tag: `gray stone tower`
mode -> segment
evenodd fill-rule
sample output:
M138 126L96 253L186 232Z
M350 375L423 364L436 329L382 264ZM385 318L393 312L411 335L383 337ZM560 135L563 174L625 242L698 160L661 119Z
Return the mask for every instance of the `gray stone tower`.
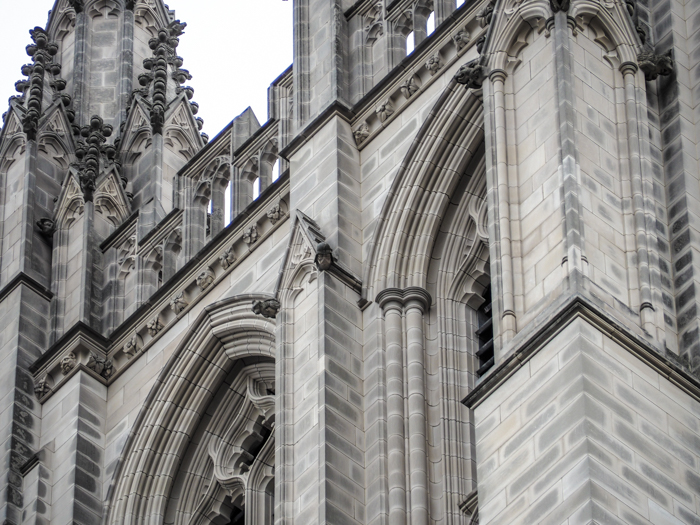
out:
M700 2L666 0L294 0L294 63L270 85L265 123L248 109L208 142L177 46L187 28L161 0L56 0L46 27L32 29L29 56L0 132L0 340L3 461L0 465L0 500L6 525L189 525L686 524L700 523L700 318L696 296L700 191L699 162Z

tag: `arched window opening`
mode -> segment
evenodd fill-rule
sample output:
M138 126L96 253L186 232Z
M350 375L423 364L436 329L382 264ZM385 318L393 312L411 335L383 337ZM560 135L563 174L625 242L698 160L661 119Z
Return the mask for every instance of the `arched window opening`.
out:
M479 367L476 374L481 377L493 366L494 361L493 327L492 320L492 310L491 289L489 285L483 294L484 302L477 311L477 316L478 328L475 333L477 337L479 346L476 354L479 361Z
M427 34L428 36L432 34L435 30L435 11L431 12L427 20Z
M272 182L274 182L279 178L280 174L280 159L278 158L275 162L273 166L272 173Z
M406 55L409 55L414 51L415 47L415 36L413 31L412 31L407 35L406 40Z
M233 184L230 180L225 190L224 199L224 211L225 215L224 222L224 227L227 227L232 221L232 192Z
M260 177L258 177L254 180L253 185L253 200L257 200L259 198L260 194Z
M211 223L213 211L213 199L210 199L208 203L207 210L206 232L206 235L209 236L211 232Z
M245 525L245 514L244 509L239 508L236 506L234 506L232 511L230 520L229 525Z

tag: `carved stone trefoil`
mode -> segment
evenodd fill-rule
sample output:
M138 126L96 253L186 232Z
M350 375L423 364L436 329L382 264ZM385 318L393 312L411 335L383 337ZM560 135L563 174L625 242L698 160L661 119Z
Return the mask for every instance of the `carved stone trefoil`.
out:
M642 53L638 55L639 68L644 72L646 81L652 81L661 76L669 76L673 71L674 64L671 49L669 51L663 54L659 55L652 53Z
M232 245L228 250L224 251L219 257L219 260L221 264L223 269L226 270L232 265L236 262L237 258L234 251L234 247Z
M155 337L164 327L160 320L160 316L157 316L147 324L147 328L148 332L151 337Z
M208 266L205 270L200 273L196 279L196 283L202 291L206 290L213 283L215 279L215 274L213 270Z
M368 138L370 134L369 126L365 121L358 129L353 132L353 135L356 141L357 146L359 146Z
M430 57L427 61L425 65L428 70L433 77L443 66L442 60L440 56L436 54Z
M69 374L77 365L77 359L74 353L71 352L61 359L61 369L64 375Z
M394 114L395 111L390 99L388 99L382 103L377 107L375 111L379 118L381 122L385 122L390 116Z
M109 379L113 374L113 365L112 361L99 356L91 352L86 366L91 370L105 378L105 379Z
M464 85L469 89L481 89L484 76L484 67L478 64L477 60L474 60L460 67L455 76L455 80L459 83Z
M249 245L254 243L258 240L259 236L257 229L257 226L253 225L244 230L243 239L244 243Z
M170 306L173 311L177 314L181 313L188 305L188 303L184 297L184 290L174 297L170 302Z
M419 89L419 86L417 85L413 76L411 76L403 82L403 83L400 87L401 92L403 96L407 99L411 98Z
M275 299L270 299L262 301L254 301L252 311L257 315L261 315L267 318L275 318L281 306L279 302Z
M39 400L51 392L51 389L48 382L48 377L44 376L43 378L39 379L36 383L34 389L34 393Z

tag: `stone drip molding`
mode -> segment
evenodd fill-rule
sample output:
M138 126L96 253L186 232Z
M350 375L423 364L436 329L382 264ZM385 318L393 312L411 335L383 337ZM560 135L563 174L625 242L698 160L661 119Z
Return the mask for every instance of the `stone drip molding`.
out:
M255 206L239 216L176 274L166 287L160 289L107 339L90 327L81 323L75 326L35 363L29 368L33 375L40 402L44 403L79 371L83 371L107 386L119 377L157 342L174 325L184 317L206 297L208 291L221 283L244 261L289 219L288 207L290 187L288 177L284 176L255 201ZM181 217L182 212L166 217L164 227L149 239L145 239L139 252L143 252L160 238L165 238ZM244 243L244 233L252 228L257 231L258 237L253 244ZM129 237L131 230L127 228L108 241L111 245ZM203 274L207 275L208 286L201 287ZM281 213L269 214L274 209Z
M369 92L353 109L354 116L351 122L358 149L361 150L403 113L405 109L435 82L442 78L441 72L449 69L467 54L470 60L478 58L480 45L489 27L481 24L479 16L482 6L481 2L459 9L449 18L409 56L388 75L386 79Z

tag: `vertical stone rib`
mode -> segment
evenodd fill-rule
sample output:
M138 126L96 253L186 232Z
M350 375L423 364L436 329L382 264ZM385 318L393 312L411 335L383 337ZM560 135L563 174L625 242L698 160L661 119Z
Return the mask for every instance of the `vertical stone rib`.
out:
M76 113L75 123L79 126L86 124L88 119L86 85L89 68L87 62L89 61L88 44L88 15L84 12L80 12L77 16L75 28L74 56L73 107Z
M625 105L627 120L627 139L629 153L630 173L632 192L632 200L634 220L639 284L640 290L640 314L643 328L650 333L654 333L654 310L652 300L650 271L643 189L640 147L640 139L638 131L638 120L636 107L635 84L635 76L638 70L635 64L627 62L619 66L624 78Z
M385 322L387 407L388 478L389 484L389 525L406 525L406 482L405 459L404 415L403 356L402 300L400 289L387 289L380 293L377 300L384 313Z
M427 440L426 429L427 423L425 393L425 362L423 316L431 302L428 292L420 288L409 288L404 291L406 324L407 350L408 414L409 440L411 508L411 525L427 525L429 521L429 484L428 479Z
M564 220L566 250L562 265L566 264L570 287L576 287L577 279L572 280L572 274L584 272L583 263L585 259L583 247L583 224L581 218L581 208L579 199L580 191L577 173L576 133L573 84L572 55L569 43L569 22L566 11L558 11L554 17L555 72L556 76L560 147L561 151L562 201Z
M506 73L501 70L491 72L490 78L493 85L496 142L495 146L496 154L497 186L501 255L501 268L503 307L502 318L502 340L504 344L513 338L517 330L514 300L513 266L511 242L511 229L507 158L507 151L504 85Z

